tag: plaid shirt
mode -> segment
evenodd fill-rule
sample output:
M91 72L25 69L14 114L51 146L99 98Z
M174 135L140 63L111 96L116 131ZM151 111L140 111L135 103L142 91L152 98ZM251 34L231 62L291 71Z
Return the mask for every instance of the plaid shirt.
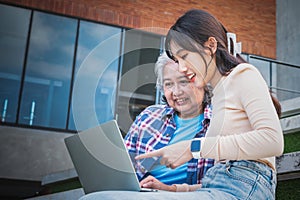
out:
M137 116L134 122L131 126L127 134L124 139L125 144L128 150L132 160L134 164L135 169L140 181L146 173L148 173L155 164L158 159L157 157L149 158L142 160L136 160L133 158L137 155L142 154L153 151L159 149L168 145L175 132L176 128L174 117L176 111L172 108L166 105L153 105L148 107ZM186 184L192 184L201 183L201 179L209 168L213 166L215 160L211 159L192 159L188 162L187 169L187 175ZM202 122L200 122L202 125L202 129L194 136L197 138L205 136L206 131L209 125L211 117L211 107L207 106L204 110L204 118Z

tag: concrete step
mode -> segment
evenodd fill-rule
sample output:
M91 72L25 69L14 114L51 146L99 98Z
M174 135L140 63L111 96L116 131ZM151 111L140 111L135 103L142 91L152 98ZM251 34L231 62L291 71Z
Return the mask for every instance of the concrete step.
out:
M83 196L84 194L84 192L82 188L77 188L79 189L70 190L62 192L46 195L31 198L25 199L28 200L76 200Z
M283 101L280 102L282 107L282 113L280 121L281 121L281 124L284 134L293 133L300 131L300 97L296 97L298 98L295 98Z

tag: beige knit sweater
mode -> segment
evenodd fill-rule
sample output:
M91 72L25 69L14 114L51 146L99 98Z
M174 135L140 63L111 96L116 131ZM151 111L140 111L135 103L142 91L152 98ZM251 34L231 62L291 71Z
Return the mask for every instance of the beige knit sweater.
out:
M213 111L213 116L201 149L201 156L205 158L212 158L217 161L228 160L254 160L266 162L275 169L275 156L281 155L283 151L283 135L279 120L272 102L269 92L268 86L258 70L253 66L249 64L240 64L232 70L230 74L221 78L217 85L213 90L213 97L212 101Z

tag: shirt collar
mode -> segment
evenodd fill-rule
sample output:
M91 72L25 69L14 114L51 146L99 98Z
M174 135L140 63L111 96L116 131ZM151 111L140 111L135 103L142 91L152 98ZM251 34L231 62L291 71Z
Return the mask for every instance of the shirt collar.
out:
M167 105L165 105L165 110L163 114L162 112L162 119L171 118L171 117L173 118L175 113L176 113L175 109ZM204 120L207 119L209 119L209 121L212 117L212 108L211 104L208 104L204 109Z
M212 106L213 105L209 104L205 106L207 107L204 108L204 119L209 119L209 121L212 117Z
M176 113L175 109L167 105L165 105L165 109L163 113L162 114L162 119L173 118L175 113Z

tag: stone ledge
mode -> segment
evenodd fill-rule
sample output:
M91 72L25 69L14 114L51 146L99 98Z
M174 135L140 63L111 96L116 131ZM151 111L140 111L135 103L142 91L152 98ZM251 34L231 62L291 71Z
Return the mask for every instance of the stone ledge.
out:
M282 155L282 156L276 158L276 163L277 173L279 174L295 172L300 172L300 151L296 152L288 153Z
M39 196L35 197L26 199L27 200L71 200L78 199L83 196L85 194L82 188L77 188L79 189L70 190L62 192L47 195Z
M54 173L47 175L44 178L43 176L42 183L40 183L44 186L45 185L47 185L55 183L72 179L78 177L76 170L73 168L74 169L70 169L63 171Z
M297 116L293 116L280 119L281 126L284 134L293 133L300 131L300 115L295 115Z
M300 113L300 97L295 98L282 101L280 103L282 107L282 111L281 118L285 118L290 116L299 115Z

